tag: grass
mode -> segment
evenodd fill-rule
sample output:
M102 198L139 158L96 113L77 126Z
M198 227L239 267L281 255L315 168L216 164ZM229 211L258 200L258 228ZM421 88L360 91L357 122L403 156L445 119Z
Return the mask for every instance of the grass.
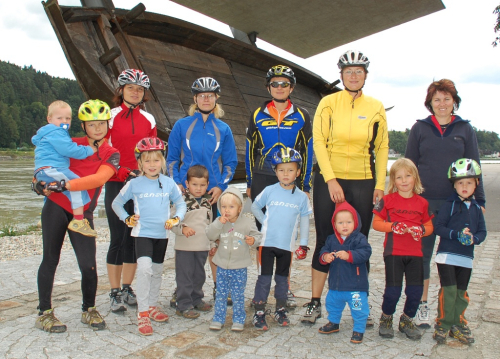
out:
M17 236L30 234L34 232L38 232L41 230L36 226L38 225L31 225L24 227L20 227L6 224L2 224L1 226L0 224L0 237L13 236Z
M14 159L18 157L34 157L34 149L21 150L1 149L0 150L0 156L10 156L14 158Z

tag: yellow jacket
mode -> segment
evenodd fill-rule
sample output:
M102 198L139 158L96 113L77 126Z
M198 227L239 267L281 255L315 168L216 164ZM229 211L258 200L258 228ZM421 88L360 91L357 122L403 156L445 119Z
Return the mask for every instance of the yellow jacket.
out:
M351 95L345 90L325 97L320 101L314 117L313 128L313 146L317 161L326 182L334 178L351 180L369 179L376 178L375 188L384 191L389 148L386 116L384 107L380 101L362 94L353 101Z

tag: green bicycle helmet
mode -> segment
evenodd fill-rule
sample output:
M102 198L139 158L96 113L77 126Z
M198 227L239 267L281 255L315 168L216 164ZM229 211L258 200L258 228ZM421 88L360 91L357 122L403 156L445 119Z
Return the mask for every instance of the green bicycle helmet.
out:
M461 158L452 163L448 170L447 178L452 182L458 180L468 178L480 178L482 172L479 164L475 160L466 158Z

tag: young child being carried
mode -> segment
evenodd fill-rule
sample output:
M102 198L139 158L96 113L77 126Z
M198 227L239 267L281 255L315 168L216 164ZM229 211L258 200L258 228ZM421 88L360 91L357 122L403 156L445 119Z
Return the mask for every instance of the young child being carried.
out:
M57 100L51 103L48 108L47 120L48 124L42 127L38 130L36 135L32 137L32 143L36 146L35 153L35 165L34 178L38 181L43 181L48 185L54 181L60 181L63 188L65 182L70 180L80 178L76 174L69 170L70 158L80 159L84 159L92 155L96 152L96 148L91 146L81 146L72 141L68 131L71 125L72 113L71 107L64 101ZM86 236L94 237L97 236L97 232L91 228L88 220L84 218L84 205L90 202L90 198L87 191L64 191L63 193L70 201L74 217L68 225L68 229Z
M452 163L448 171L448 179L452 182L456 192L443 205L440 209L436 219L435 234L441 237L435 259L437 264L441 287L439 291L438 312L433 338L440 344L445 343L447 335L458 340L463 343L470 344L475 341L464 315L469 303L469 298L467 290L472 270L474 254L474 246L480 244L485 240L487 232L482 209L473 197L481 176L481 168L475 160L463 158Z
M405 278L406 284L405 290L406 298L404 309L399 321L399 331L405 333L408 338L414 340L420 339L422 334L413 321L423 293L423 257L421 240L423 236L429 235L433 232L432 219L433 215L428 211L428 202L419 195L423 190L416 166L409 159L403 158L396 161L391 167L388 192L374 208L373 228L378 231L386 233L384 244L384 254L386 285L383 297L382 310L379 329L379 335L386 338L394 337L393 322L393 315L402 292L403 274Z
M137 285L136 289L138 310L138 329L141 335L151 335L153 331L150 319L159 322L166 322L169 318L157 304L161 286L164 260L168 242L167 233L172 227L178 225L186 213L186 206L183 200L181 191L172 179L162 174L167 169L163 153L165 148L163 141L156 137L148 137L140 140L135 149L139 169L142 174L126 183L112 203L112 207L118 217L130 227L133 227L131 234L135 239L135 248L137 260ZM134 213L129 215L123 207L131 198L134 202ZM172 201L176 207L176 217L170 219L170 205Z
M327 237L325 245L321 250L319 259L321 264L325 265L330 263L328 284L329 290L326 299L326 306L329 322L319 329L319 333L326 334L338 332L343 309L346 303L349 305L354 324L351 342L357 344L362 342L369 314L368 295L368 274L366 264L371 256L372 250L365 236L360 232L361 226L360 217L354 208L346 201L336 206L332 219L334 234Z
M309 231L309 216L312 211L308 196L295 186L295 180L300 174L302 158L298 152L290 148L282 148L275 152L272 158L272 165L280 183L268 186L257 196L251 208L255 217L262 225L263 238L259 250L260 272L256 283L253 301L255 312L253 319L253 324L257 330L267 330L268 326L265 317L265 307L270 291L274 265L276 261L275 280L276 284L275 289L276 307L274 318L280 326L289 326L289 321L286 308L288 285L288 276L293 252L298 233L298 227L300 222L300 245L303 251L307 251L307 247ZM266 207L266 214L262 212L262 207Z
M246 315L244 304L244 293L247 281L247 267L252 264L249 249L257 247L262 236L257 229L254 219L241 215L243 204L243 197L240 191L235 187L229 186L218 199L217 207L221 215L207 227L207 235L211 243L211 250L214 254L213 262L217 265L217 287L214 317L209 329L220 330L225 323L227 307L228 294L231 293L233 306L233 324L231 330L236 331L243 331Z
M200 315L199 311L208 311L212 309L212 305L203 300L204 296L203 288L206 278L205 267L210 247L210 243L206 234L206 228L212 221L212 208L210 203L211 197L207 192L209 175L207 168L201 165L194 165L187 170L186 190L183 197L187 207L187 213L180 226L172 230L176 234L175 247L175 266L177 287L176 292L176 314L188 319L197 319Z

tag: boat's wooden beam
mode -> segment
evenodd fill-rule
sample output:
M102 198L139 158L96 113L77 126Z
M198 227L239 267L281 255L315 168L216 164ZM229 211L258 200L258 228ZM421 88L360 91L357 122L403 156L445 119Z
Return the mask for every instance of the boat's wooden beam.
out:
M113 47L107 51L102 55L99 58L100 63L105 66L107 65L113 61L121 55L121 50L117 47Z
M101 12L90 9L80 8L68 8L63 11L63 18L66 23L70 23L86 21L90 21L98 19L101 15Z

